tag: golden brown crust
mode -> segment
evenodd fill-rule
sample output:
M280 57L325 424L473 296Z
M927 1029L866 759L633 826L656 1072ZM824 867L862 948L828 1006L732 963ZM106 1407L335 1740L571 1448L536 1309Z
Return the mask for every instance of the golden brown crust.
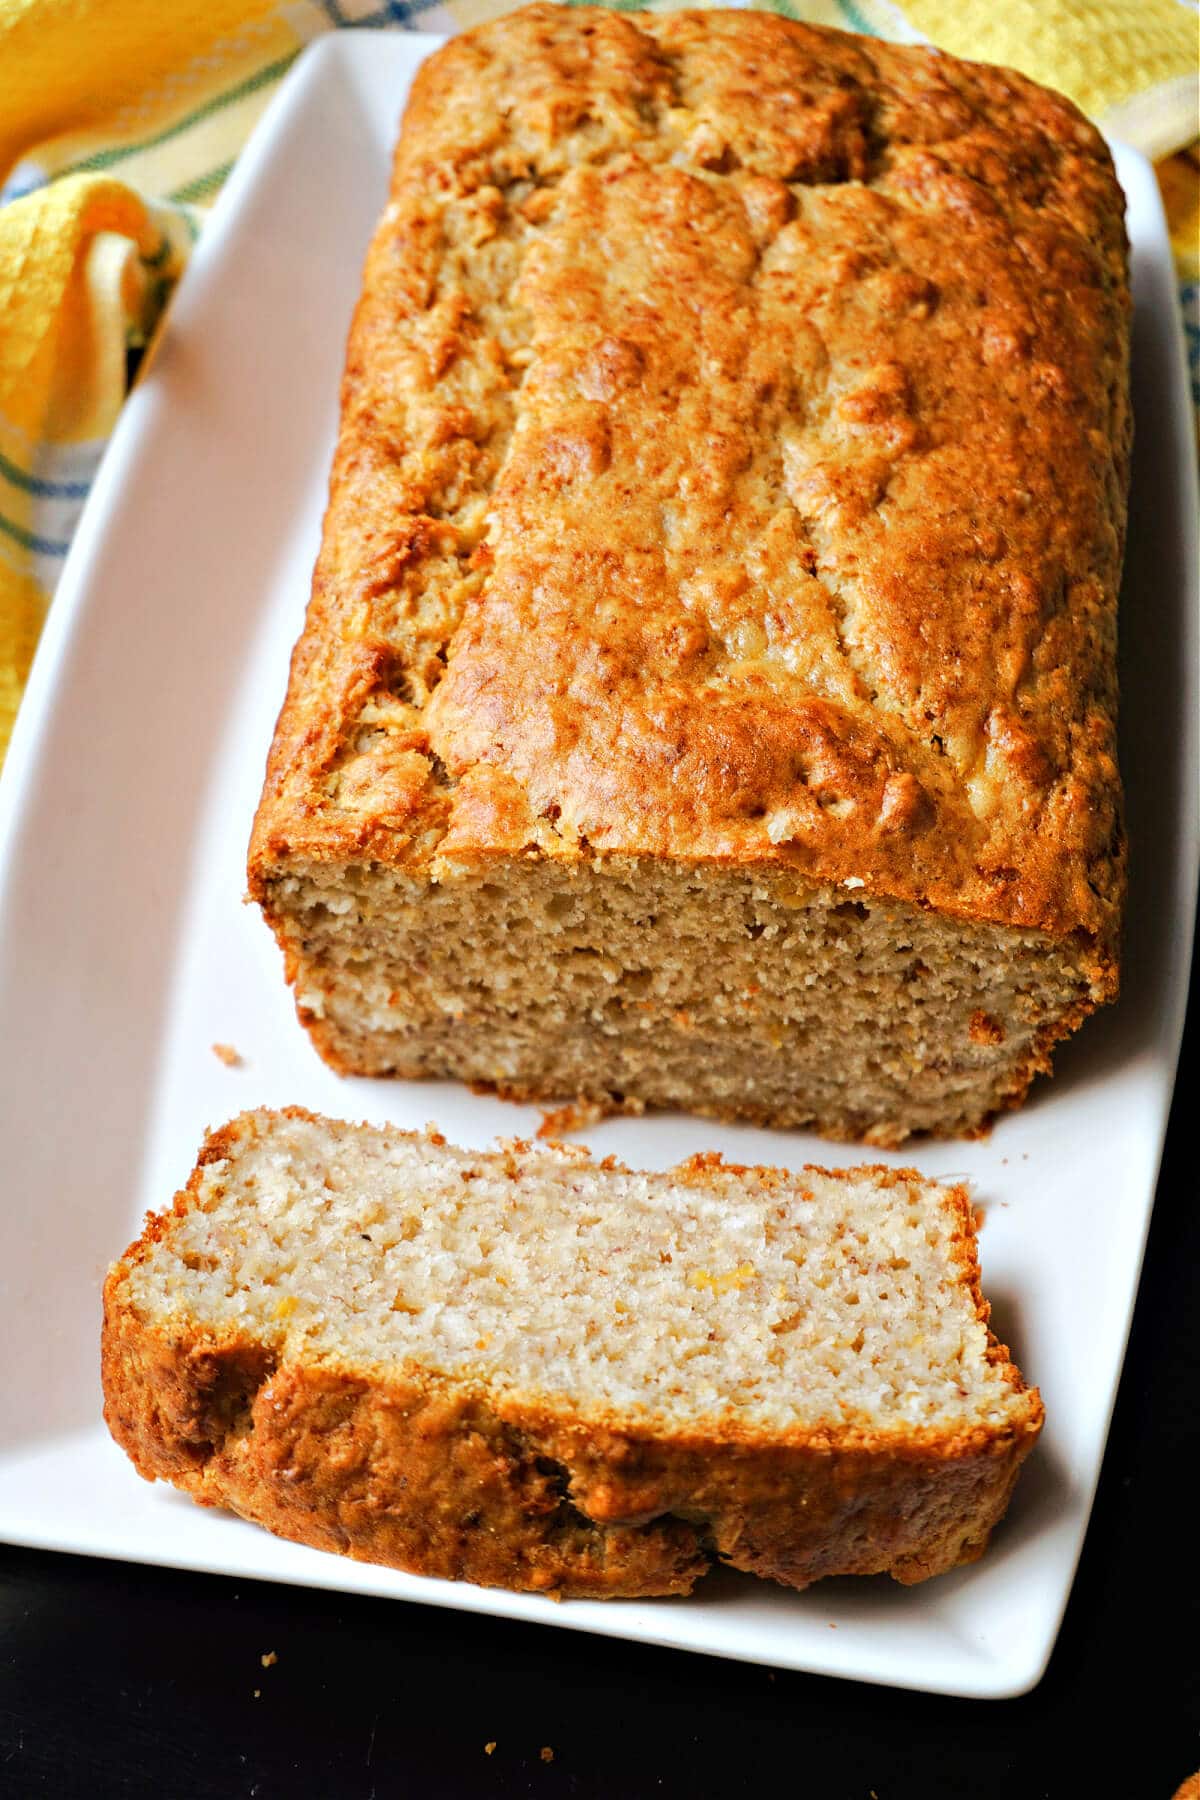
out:
M250 1340L216 1344L165 1336L121 1306L119 1267L106 1290L103 1366L108 1428L145 1478L168 1480L205 1504L223 1505L289 1539L420 1574L574 1597L625 1597L689 1592L713 1559L797 1588L829 1574L888 1572L904 1583L921 1580L981 1555L1040 1427L1041 1407L1034 1392L1020 1427L940 1444L765 1443L654 1438L577 1421L429 1381L387 1384L326 1366L274 1365L268 1352Z
M171 1214L153 1219L105 1281L101 1368L109 1429L146 1479L165 1478L203 1503L225 1506L292 1540L427 1575L572 1597L688 1593L713 1559L798 1588L828 1574L889 1572L900 1582L916 1582L978 1557L1006 1507L1019 1469L1042 1427L1043 1404L989 1333L989 1357L1003 1367L1013 1393L1002 1422L953 1432L929 1426L881 1430L853 1425L768 1432L731 1418L716 1432L624 1418L601 1407L578 1411L415 1367L393 1372L282 1358L277 1348L231 1329L218 1337L178 1317L142 1317L127 1297L129 1270L169 1227ZM970 1199L961 1186L947 1191L944 1204L954 1221L953 1251L985 1327ZM679 1166L676 1177L701 1188L740 1173L765 1182L791 1180L783 1170L740 1169L709 1153ZM210 1136L175 1213L197 1203L203 1169L231 1155L248 1121L242 1118ZM891 1186L911 1181L916 1171L878 1168L872 1172ZM517 1158L532 1147L515 1141L507 1152ZM588 1154L574 1147L563 1152L584 1165Z
M1124 858L1115 746L1114 632L1129 450L1127 285L1121 197L1103 141L1067 102L1012 73L744 12L637 16L536 6L457 38L420 72L397 151L392 201L374 241L349 347L341 432L320 561L251 847L251 888L260 899L289 856L381 860L436 874L460 857L618 853L792 870L952 913L1077 938L1096 1000L1114 992Z

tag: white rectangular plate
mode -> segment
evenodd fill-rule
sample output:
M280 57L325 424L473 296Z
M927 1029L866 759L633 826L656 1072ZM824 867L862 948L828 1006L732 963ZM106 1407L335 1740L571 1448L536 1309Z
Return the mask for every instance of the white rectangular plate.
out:
M31 1545L404 1598L831 1674L971 1696L1011 1696L1038 1680L1055 1638L1086 1528L1124 1348L1161 1151L1184 1005L1195 855L1195 653L1189 582L1193 520L1189 426L1167 244L1151 171L1136 155L1120 154L1134 246L1139 441L1125 613L1123 747L1134 849L1125 998L1060 1055L1058 1078L983 1142L923 1146L896 1159L971 1177L986 1215L981 1258L998 1329L1045 1397L1049 1424L1005 1524L983 1562L912 1590L882 1579L829 1581L800 1595L718 1571L689 1600L569 1604L416 1578L297 1547L140 1480L103 1430L97 1361L100 1283L107 1263L186 1179L204 1129L251 1105L297 1103L338 1116L439 1127L467 1146L534 1129L538 1114L445 1085L341 1081L319 1062L296 1023L272 938L243 898L245 847L290 653L306 604L332 447L344 338L407 84L434 38L336 35L305 54L230 180L179 293L154 365L128 405L98 479L47 625L0 791L0 1142L5 1146L0 1203L0 1537ZM832 1148L815 1139L660 1116L607 1122L588 1135L597 1149L652 1168L710 1146L744 1161L829 1161ZM212 1047L233 1044L245 1064L226 1068Z

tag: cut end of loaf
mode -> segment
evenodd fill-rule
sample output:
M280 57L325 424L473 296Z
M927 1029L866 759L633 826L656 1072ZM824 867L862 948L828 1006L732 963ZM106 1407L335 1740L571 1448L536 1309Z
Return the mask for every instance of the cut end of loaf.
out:
M462 1079L519 1100L588 1102L610 1111L673 1108L892 1147L913 1135L978 1134L998 1112L1019 1104L1055 1044L1116 990L1113 964L1085 945L985 922L947 917L845 885L806 884L776 871L687 867L640 858L563 859L499 858L427 872L295 858L260 876L257 893L285 951L301 1017L321 1054L342 1073Z
M304 1541L423 1572L570 1594L685 1592L713 1556L800 1587L823 1573L883 1571L916 1580L979 1553L1041 1424L1041 1404L988 1332L966 1195L903 1171L740 1170L703 1157L661 1176L628 1171L559 1147L513 1145L495 1154L457 1151L437 1137L343 1126L297 1113L247 1115L210 1139L187 1191L112 1270L106 1290L105 1382L109 1425L140 1467Z

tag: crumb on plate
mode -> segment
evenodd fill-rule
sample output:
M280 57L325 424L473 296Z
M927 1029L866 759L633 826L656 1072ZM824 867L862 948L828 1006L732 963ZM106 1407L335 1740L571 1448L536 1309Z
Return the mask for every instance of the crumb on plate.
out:
M542 1122L536 1134L539 1139L556 1139L567 1133L588 1128L603 1119L611 1109L599 1101L579 1098L554 1108L542 1110Z

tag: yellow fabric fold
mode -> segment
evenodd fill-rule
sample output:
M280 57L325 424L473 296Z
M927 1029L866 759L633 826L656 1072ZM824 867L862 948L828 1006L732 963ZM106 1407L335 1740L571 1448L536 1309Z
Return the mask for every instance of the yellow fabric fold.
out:
M9 740L48 604L48 597L39 586L32 573L0 565L0 757Z
M65 541L47 536L46 519L54 520L56 490L60 489L73 525L87 480L54 479L54 470L71 462L71 450L108 437L126 394L128 346L143 341L185 262L187 231L118 181L95 175L68 177L0 208L0 755L7 743Z
M1177 0L974 0L903 0L902 13L932 42L956 55L1007 65L1066 94L1095 121L1155 160L1187 145L1200 131L1197 115L1197 13Z
M108 433L125 396L125 345L145 324L155 286L164 293L183 267L183 234L123 183L101 176L70 176L0 208L0 435L62 444Z
M101 151L170 123L185 109L193 94L225 84L242 48L253 56L253 25L278 9L275 0L52 0L2 0L0 16L0 177L14 162L37 148L92 132ZM250 46L235 43L248 37Z

